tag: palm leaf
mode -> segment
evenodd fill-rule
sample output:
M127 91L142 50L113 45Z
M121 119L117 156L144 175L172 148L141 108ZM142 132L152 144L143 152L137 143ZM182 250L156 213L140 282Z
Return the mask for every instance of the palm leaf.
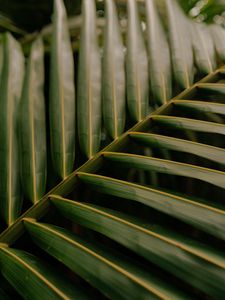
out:
M101 126L101 62L98 44L96 26L96 9L94 0L84 0L82 7L83 22L81 32L81 39L79 53L78 88L78 131L80 146L83 153L87 158L91 158L99 149L100 144Z
M0 89L1 89L0 104L1 108L0 113L0 172L0 192L1 214L3 215L5 222L9 225L18 217L21 207L22 198L21 194L19 170L19 154L17 130L17 122L23 78L24 70L24 59L19 43L8 33L6 33L3 40L4 56L4 60L1 80Z
M44 86L44 51L42 41L38 39L33 43L25 77L23 90L21 108L20 125L21 135L20 133L22 162L22 182L24 191L28 199L35 203L44 195L46 183L46 134L45 115Z
M102 83L103 89L103 114L105 127L107 132L112 139L118 138L123 132L125 124L125 78L125 65L124 48L123 44L115 5L113 0L108 0L105 2L106 6L106 21L104 39L103 66L103 79Z
M167 290L162 288L157 284L157 280L147 274L143 268L138 268L134 262L130 263L130 262L120 258L117 254L116 258L109 250L106 252L103 246L100 248L81 239L60 228L46 224L28 221L25 221L25 225L36 244L53 256L67 265L71 269L77 273L86 280L98 287L104 294L113 299L130 299L134 297L140 298L150 297L154 299L165 299L169 292L167 286ZM49 247L49 241L51 240L52 247ZM123 288L121 288L121 284L123 281ZM108 280L104 281L107 276Z
M146 11L147 33L148 50L149 64L149 70L151 91L154 98L158 105L166 103L171 97L171 89L172 91L171 82L172 77L171 73L170 52L168 43L167 38L162 25L160 19L154 0L146 0Z
M50 82L50 129L51 147L52 159L57 175L63 179L70 173L72 172L74 163L75 151L75 104L74 81L74 66L72 50L67 26L66 13L62 0L55 0L54 3L53 28L51 51Z
M152 134L146 133L132 132L128 134L132 139L140 145L144 145L159 149L161 148L169 150L180 151L180 152L193 154L199 157L202 157L215 162L225 165L225 150L221 148L216 147L194 142L166 136L162 135Z
M224 40L225 36L225 31L223 27L219 25L213 24L214 25L209 25L210 30L212 38L213 38L214 43L217 54L220 59L224 62L225 62L225 44Z
M108 160L113 162L123 167L134 167L138 169L147 170L153 171L161 173L170 174L188 177L198 179L212 184L220 187L225 188L225 173L223 172L213 170L183 163L171 161L170 160L160 159L135 155L120 153L103 152L103 156Z
M224 225L224 171L224 153L225 149L202 144L201 134L196 134L196 142L187 141L186 130L207 133L210 137L209 144L218 141L218 133L224 134L223 113L223 106L215 96L214 102L204 102L199 99L199 89L208 89L211 94L223 95L222 84L215 83L218 76L218 71L204 79L211 82L198 84L178 96L131 129L68 177L32 208L0 237L1 247L18 243L26 237L29 241L29 250L37 256L48 255L52 256L50 262L53 266L56 259L71 270L71 276L81 276L88 284L94 286L100 293L109 298L121 298L130 299L143 297L150 298L172 299L189 297L193 299L199 296L220 298L224 295L225 267L222 249L225 236ZM194 119L198 111L208 114L210 118L221 111L219 123ZM157 172L158 180L152 189L145 175L150 171ZM152 157L144 157L145 150L151 150ZM170 155L165 159L163 149L168 150ZM170 184L170 178L179 178L174 184ZM42 273L46 281L50 279L47 274ZM197 100L178 100L186 97ZM136 174L133 178L129 174L131 170ZM179 130L167 131L171 127ZM18 293L20 287L14 285ZM174 137L166 136L171 133ZM177 182L183 184L178 187ZM57 223L60 227L53 226ZM31 241L26 233L30 235ZM45 267L49 266L44 262Z
M199 71L205 74L211 73L216 67L216 58L213 40L208 27L206 25L193 22L192 25L192 32L191 30L193 46L195 62Z
M135 97L134 107L129 101L130 114L125 125L143 118L149 109L148 96L148 85L152 83L153 107L167 101L166 90L170 88L154 73L163 72L168 79L168 48L164 53L161 48L168 46L161 22L169 27L174 71L176 79L175 90L190 85L193 79L193 61L191 36L185 34L190 28L190 23L184 16L175 0L157 2L157 8L151 0L140 6L133 0L128 1L128 25L121 19L121 29L127 39L127 64L124 69L123 45L118 20L122 18L127 2L119 5L122 10L116 11L113 0L107 0L106 18L96 18L95 0L83 0L83 16L76 17L70 22L74 48L79 41L79 29L73 25L83 23L79 57L78 92L79 96L77 117L82 158L93 158L69 175L74 166L75 126L75 110L73 60L67 26L66 15L62 0L54 0L53 26L48 26L40 34L45 36L46 51L48 47L48 34L54 28L51 52L51 70L50 129L52 158L56 173L64 180L36 203L43 193L45 174L41 161L41 138L45 139L43 85L43 74L37 70L43 68L43 51L40 40L34 42L28 62L21 106L18 102L23 77L18 71L22 66L23 57L17 43L9 34L4 39L3 75L0 79L1 94L0 101L0 187L2 211L5 218L10 225L0 236L0 256L1 274L0 297L38 299L42 296L51 299L106 299L185 299L208 298L222 299L225 291L225 262L223 252L225 233L225 214L223 201L225 193L225 153L223 136L225 132L224 117L224 69L217 70L161 107L122 135L124 123L124 72L128 75L127 91ZM21 203L20 188L13 182L18 178L20 166L12 154L18 151L16 130L21 127L23 158L22 179L27 198L32 199L35 204L14 222L19 215L18 207ZM201 37L205 39L205 30L198 39L195 54L199 53L199 73L211 71L210 61L213 66L212 47L206 49ZM110 88L104 91L104 116L107 111L109 119L105 121L108 137L101 133L101 84ZM98 43L104 46L104 71L106 75L101 80L101 51L98 47ZM102 144L108 143L108 138L116 138L113 142L98 154L100 135ZM15 203L13 197L3 198L9 187L18 196ZM144 36L148 43L150 68L148 68ZM21 107L23 112L19 125L16 118ZM37 33L25 37L23 41L33 40ZM96 13L101 16L103 6L100 2ZM147 10L147 33L144 27L146 23L145 7ZM153 70L154 69L149 82L147 72ZM28 202L24 201L23 210L27 210ZM46 70L48 74L48 55L46 55ZM106 23L106 34L102 35L102 30ZM146 111L142 112L141 104L146 105ZM163 2L166 6L166 11L161 10ZM3 220L0 220L0 227L4 228ZM45 93L49 87L46 80ZM163 40L162 46L159 40L160 35ZM35 161L42 166L36 168ZM168 15L168 23L163 21ZM138 8L142 9L139 18ZM29 46L24 44L25 52ZM157 9L161 12L160 20ZM7 220L8 211L11 219ZM82 162L78 159L76 166ZM48 177L55 175L49 172Z
M3 64L3 48L2 35L0 35L0 81L1 79L1 75Z
M137 4L135 0L127 0L128 17L127 40L127 54L126 63L127 85L127 94L128 108L131 118L135 121L139 121L143 119L148 113L149 109L148 100L149 102L149 87L148 64L147 51L145 45L139 17Z
M164 125L165 126L175 128L181 130L181 129L192 130L198 132L213 133L218 134L225 135L225 125L221 124L213 123L205 121L193 120L188 118L184 118L169 116L153 116L152 119L156 124Z
M172 233L162 228L156 228L152 226L146 229L140 222L140 226L135 219L129 218L125 215L99 207L88 205L54 196L51 197L52 201L65 216L73 221L74 220L81 224L99 232L113 239L136 252L138 248L138 254L166 269L170 272L175 273L188 282L207 290L211 294L219 294L224 292L224 288L219 283L220 279L222 284L225 273L224 259L221 252L219 256L214 255L212 249L204 247L198 243L192 243L190 247L189 241L178 234L174 237ZM186 270L188 270L189 276L187 276ZM206 261L203 268L203 261ZM204 273L204 279L201 278ZM207 265L209 270L206 271ZM195 259L191 259L194 255ZM215 280L216 276L218 281Z
M85 183L94 190L102 193L124 198L129 200L136 201L179 219L197 227L202 230L224 238L225 237L223 228L225 221L225 214L223 210L218 209L181 197L165 192L163 192L158 189L154 189L131 183L125 181L94 174L88 174L80 172L78 174L79 179ZM217 227L217 232L215 232L215 227Z
M169 39L170 43L173 69L175 79L181 88L188 88L193 82L194 77L193 74L193 58L191 40L188 28L190 28L190 25L175 0L170 1L164 0L165 6L166 6L169 35Z
M88 299L85 295L65 280L61 278L52 270L48 268L38 259L34 256L26 252L6 247L0 247L0 253L1 269L4 276L14 287L19 293L22 297L26 297L26 299L40 299L41 295L44 295L45 299Z
M212 113L222 115L224 116L225 114L225 108L224 104L218 103L205 102L201 101L183 100L174 100L173 102L175 106L175 107L179 107L188 111L196 111L208 113Z

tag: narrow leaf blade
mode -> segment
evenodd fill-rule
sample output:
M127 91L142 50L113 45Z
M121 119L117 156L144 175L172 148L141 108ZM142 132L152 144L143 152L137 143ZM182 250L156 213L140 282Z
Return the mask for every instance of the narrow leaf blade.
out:
M125 94L126 90L125 85L125 63L124 48L115 4L113 0L108 0L105 2L106 14L106 21L104 37L103 67L103 110L104 124L107 132L112 139L118 138L123 132L125 124L125 111L126 99Z
M22 165L22 174L21 179L24 191L28 199L34 203L41 199L45 192L47 167L46 156L46 130L45 111L44 88L44 50L42 41L38 39L32 44L31 52L26 72L21 102L20 130Z
M136 0L127 0L128 17L127 40L127 54L126 63L127 85L127 94L128 108L131 118L135 121L140 121L148 114L149 110L149 86L148 63L147 52L144 41L140 20L138 13L138 9L137 5Z
M140 185L127 182L104 176L79 172L78 177L91 188L101 193L123 198L134 201L136 201L181 220L202 230L225 239L225 233L224 229L225 219L225 215L224 211L181 197L155 189L145 187Z
M88 159L98 152L100 146L101 124L102 113L101 110L101 61L98 43L96 24L96 9L94 0L83 0L82 13L82 18L83 20L81 32L81 37L79 53L78 80L78 133L80 146L83 153Z
M51 47L50 85L50 104L49 108L50 120L50 129L51 147L52 159L57 175L63 179L69 175L73 170L75 155L75 102L74 79L74 67L73 54L67 24L65 7L62 0L54 0L53 31Z
M171 49L172 60L174 76L176 80L180 87L184 89L189 87L193 82L194 77L193 66L193 56L192 51L191 38L189 32L186 27L191 27L181 9L178 5L175 0L169 0L171 1L164 0L165 6L166 6L168 26L169 34L169 38Z
M47 266L34 256L28 253L23 251L5 247L0 248L0 253L1 269L3 274L7 280L11 283L21 296L26 298L33 299L39 299L44 295L45 299L77 299L78 296L80 300L81 299L88 299L85 295L61 277L58 276L52 269Z
M171 75L171 71L170 52L168 43L167 38L160 20L156 5L154 0L145 0L146 10L147 36L148 49L150 82L151 88L151 92L153 96L153 101L157 101L150 103L154 106L156 104L161 105L167 102L171 97L172 88L171 85L172 76Z
M3 48L4 46L4 61L0 89L1 89L0 104L1 108L0 113L0 186L0 194L1 212L7 224L11 224L18 216L20 212L22 201L20 182L20 173L18 135L17 121L24 71L24 58L19 43L7 32L4 37Z

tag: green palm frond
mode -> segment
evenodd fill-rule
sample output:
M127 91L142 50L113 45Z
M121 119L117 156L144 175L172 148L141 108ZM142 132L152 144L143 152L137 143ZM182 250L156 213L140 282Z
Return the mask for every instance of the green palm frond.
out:
M71 45L68 32L65 8L61 0L56 0L54 3L53 30L51 54L50 79L50 105L49 109L50 121L50 129L51 147L52 161L58 176L62 179L66 178L73 169L75 154L75 102L74 79L74 65Z
M17 125L18 113L20 105L20 101L24 71L24 59L21 48L18 42L12 37L10 33L5 33L3 40L3 64L1 78L1 92L0 103L1 107L0 114L0 142L1 146L0 151L0 163L1 167L0 172L0 193L1 213L6 223L9 225L16 220L21 210L21 202L22 202L19 170L19 151Z
M197 121L189 110L185 110L187 116L183 118L183 111L178 112L177 107L195 106L209 118L218 112L217 106L221 107L225 105L208 101L208 109L204 109L205 103L199 100L181 100L194 90L194 86L149 116L107 147L85 165L73 173L61 184L22 217L19 221L1 236L2 248L1 258L7 263L3 256L12 250L13 256L18 255L24 267L27 262L26 256L32 254L22 254L14 247L16 236L13 232L20 236L28 232L32 239L29 243L34 243L88 282L109 297L133 298L135 294L163 299L170 297L181 299L193 295L186 287L191 286L194 295L198 290L219 299L224 292L225 269L224 258L220 245L225 237L224 227L225 217L223 204L218 201L224 194L224 149L215 146L219 134L224 134L223 125L212 121ZM166 120L166 126L176 126L173 115L175 111L182 125L178 131L210 132L210 140L203 140L201 135L196 135L197 140L193 143L186 136L177 138L170 135L170 131L155 133L155 120ZM150 182L127 176L131 169L147 172L154 171L158 174L159 185L152 187ZM163 148L169 150L172 155L170 161L158 156L156 151L152 158L139 153L142 147L149 147L153 150ZM204 85L216 88L222 84L212 83L221 74L219 70L204 79ZM183 185L174 187L170 184L171 175L183 182L188 181L192 188L192 195ZM171 283L174 281L164 279L164 272L176 277L183 282L183 289ZM10 281L21 294L14 275ZM70 227L64 228L64 218L70 220ZM104 244L100 246L96 239L99 233ZM41 273L45 281L52 280L46 273ZM149 266L153 263L157 270L155 275ZM55 217L46 213L55 208ZM195 126L196 122L203 124L207 123L207 129L204 125ZM192 157L189 163L186 159L185 154ZM124 282L123 289L119 289L120 283ZM179 230L172 223L181 225ZM4 248L6 244L13 245L9 248ZM72 228L82 228L81 232ZM131 260L135 252L137 258ZM138 257L142 257L140 262L136 261ZM60 284L54 287L60 289ZM21 275L25 270L20 269ZM125 258L122 253L127 253Z
M22 38L25 54L21 51L21 45L9 32L0 37L0 202L1 206L0 229L0 261L1 269L0 298L7 299L160 299L222 299L225 292L225 262L224 255L225 225L225 208L223 199L225 195L225 70L223 66L215 71L224 59L223 28L218 25L199 24L187 17L175 0L161 1L108 0L104 3L97 3L93 0L82 0L82 14L67 21L67 15L63 0L54 0L52 24ZM206 19L212 18L209 8L223 7L221 2L208 1L198 13L208 12ZM185 1L184 10L190 11L189 3L198 7L197 1ZM209 75L194 84L204 73Z
M81 35L80 49L78 77L78 98L77 107L79 119L78 120L78 135L81 149L87 158L91 158L98 152L100 144L101 126L101 59L99 51L96 24L96 13L94 0L84 0L82 8L83 20Z

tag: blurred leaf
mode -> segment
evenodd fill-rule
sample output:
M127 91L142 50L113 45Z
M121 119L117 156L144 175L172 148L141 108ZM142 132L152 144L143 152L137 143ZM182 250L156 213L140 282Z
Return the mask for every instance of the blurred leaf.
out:
M38 0L40 1L26 0L21 1L13 0L0 0L0 14L1 14L8 19L8 24L13 24L16 28L20 30L19 34L24 34L24 30L28 32L33 32L41 29L46 24L50 23L53 5L53 0ZM64 0L68 13L71 15L79 14L80 12L81 0ZM1 28L1 21L0 26Z

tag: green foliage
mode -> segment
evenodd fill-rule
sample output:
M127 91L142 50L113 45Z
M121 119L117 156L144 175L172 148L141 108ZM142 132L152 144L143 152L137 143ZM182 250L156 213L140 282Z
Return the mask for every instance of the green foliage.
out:
M75 102L74 79L74 66L72 50L69 36L67 26L66 14L64 6L61 0L56 0L54 3L53 28L51 51L50 82L50 94L49 105L50 127L51 151L53 165L58 176L62 179L66 178L73 170L75 155Z
M24 56L19 43L9 32L0 37L0 173L1 229L6 229L0 236L0 256L1 274L0 297L16 299L20 296L26 299L128 299L221 299L225 291L225 263L224 259L225 221L224 203L225 189L225 152L224 148L225 122L225 68L214 71L224 58L223 28L216 25L202 25L188 19L175 1L138 1L117 2L109 0L100 5L106 14L99 18L96 13L96 4L94 0L82 0L82 18L74 19L77 23L79 52L70 39L65 8L62 0L55 0L52 25L40 33L30 46L24 76ZM49 179L63 180L44 196L50 185ZM51 42L50 53L46 50L46 37L44 31L48 34ZM191 84L204 74L210 74L194 85ZM29 34L24 40L28 41L34 39ZM174 94L186 89L171 100ZM103 149L111 139L115 140ZM187 1L193 5L197 1Z
M21 97L21 104L19 122L20 133L19 134L20 139L21 171L21 176L24 193L25 193L27 198L34 203L41 199L45 192L46 186L47 167L46 130L45 108L44 93L44 49L42 41L39 39L33 43L28 63L24 80L22 96Z
M82 27L79 53L78 88L78 100L77 104L78 118L78 135L81 149L87 158L91 158L98 152L100 145L101 123L101 70L101 59L98 45L98 41L96 23L96 19L95 0L84 0L82 8L83 23Z
M127 94L127 102L129 113L132 119L136 122L141 120L147 115L149 111L148 107L149 97L149 87L148 64L147 51L145 45L138 13L137 5L135 0L128 0L127 3L128 18L127 33L127 51L126 60Z
M106 22L104 36L103 68L102 82L103 92L103 109L104 125L106 130L108 134L112 139L116 139L123 133L125 125L125 121L126 99L125 95L126 91L125 84L125 53L121 34L116 10L116 6L112 0L108 0L106 3Z
M172 88L172 73L170 58L170 50L165 31L164 30L154 1L146 1L146 13L147 35L148 50L149 62L149 70L150 84L151 90L155 102L152 101L153 107L156 102L159 106L165 103L171 98Z
M4 58L2 71L0 88L1 90L0 104L1 108L0 113L0 142L1 146L0 151L0 166L1 164L0 173L0 192L1 214L8 225L15 221L21 210L21 201L22 203L19 171L20 173L19 152L19 147L17 133L17 126L18 112L20 105L20 101L24 71L24 60L21 48L18 42L12 37L10 33L5 33L3 40L3 48Z

